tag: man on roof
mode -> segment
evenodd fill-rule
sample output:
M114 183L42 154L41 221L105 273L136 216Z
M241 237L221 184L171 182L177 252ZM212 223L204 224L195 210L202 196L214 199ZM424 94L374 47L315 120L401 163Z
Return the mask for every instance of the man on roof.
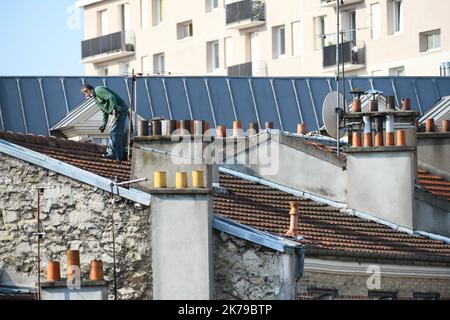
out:
M124 152L123 139L125 132L125 125L128 114L128 108L125 104L124 100L116 93L107 87L101 86L94 87L88 84L86 84L81 87L81 92L87 99L94 98L96 103L103 113L103 122L99 129L102 134L106 128L110 114L114 117L111 126L108 146L106 152L103 156L109 159L121 161L124 159Z

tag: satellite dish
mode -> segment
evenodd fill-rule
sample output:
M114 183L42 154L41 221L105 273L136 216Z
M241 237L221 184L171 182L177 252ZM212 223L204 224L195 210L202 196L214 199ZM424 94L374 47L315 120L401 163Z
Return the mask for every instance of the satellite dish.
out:
M338 138L337 131L337 124L336 126L337 119L337 115L335 110L337 106L337 101L338 91L331 91L325 98L323 105L322 112L323 122L326 130L328 134L332 137L336 139ZM342 108L347 105L347 101L344 101L343 95L339 92L339 99ZM339 138L345 135L345 129L339 129ZM342 105L342 101L345 103Z

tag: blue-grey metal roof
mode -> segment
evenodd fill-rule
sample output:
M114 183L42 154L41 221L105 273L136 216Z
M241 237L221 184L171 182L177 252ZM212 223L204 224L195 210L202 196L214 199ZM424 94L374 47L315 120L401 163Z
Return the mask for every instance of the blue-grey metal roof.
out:
M267 77L263 78L229 77L142 77L137 79L136 90L136 101L138 113L146 119L161 115L167 119L195 119L208 121L212 125L225 125L230 128L233 120L240 119L246 128L249 122L258 122L262 128L265 121L273 121L276 129L295 132L297 123L304 122L309 130L318 130L322 125L322 103L327 94L336 87L334 79L330 77ZM88 83L94 86L105 85L116 91L125 99L129 99L131 88L131 79L124 77L0 77L0 130L49 135L49 129L59 122L72 110L81 104L84 98L80 93L81 84ZM399 106L402 98L410 98L413 109L424 113L441 98L450 94L450 77L346 77L345 86L347 99L351 98L350 89L357 88L366 91L370 89L381 90L385 96L394 95Z

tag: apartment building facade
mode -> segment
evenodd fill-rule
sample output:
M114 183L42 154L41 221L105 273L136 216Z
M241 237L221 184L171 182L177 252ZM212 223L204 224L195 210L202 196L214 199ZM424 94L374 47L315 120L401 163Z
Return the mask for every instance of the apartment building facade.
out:
M85 39L81 44L82 60L86 67L86 75L121 75L130 73L132 69L145 75L161 74L178 76L189 75L274 76L329 76L335 74L337 21L335 0L239 0L79 0L75 3L84 9ZM340 53L345 62L345 70L350 75L387 76L417 75L436 76L442 72L441 64L450 61L450 23L445 15L450 9L450 2L446 0L344 0L341 6L339 36L343 42Z

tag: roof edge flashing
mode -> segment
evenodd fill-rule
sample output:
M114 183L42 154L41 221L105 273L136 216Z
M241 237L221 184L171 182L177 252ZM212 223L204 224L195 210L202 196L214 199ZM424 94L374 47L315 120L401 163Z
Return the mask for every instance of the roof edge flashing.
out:
M255 228L247 226L231 219L214 214L213 221L213 228L237 237L254 243L263 246L267 247L280 252L291 254L303 248L302 245L289 239L280 237L266 232L261 231ZM302 239L300 236L298 240Z
M4 140L0 139L0 152L46 169L50 170L67 177L90 185L111 193L111 183L114 187L114 181L79 168L26 148L17 145ZM142 191L133 189L126 189L122 187L113 188L113 193L129 200L148 206L150 203L151 195Z

